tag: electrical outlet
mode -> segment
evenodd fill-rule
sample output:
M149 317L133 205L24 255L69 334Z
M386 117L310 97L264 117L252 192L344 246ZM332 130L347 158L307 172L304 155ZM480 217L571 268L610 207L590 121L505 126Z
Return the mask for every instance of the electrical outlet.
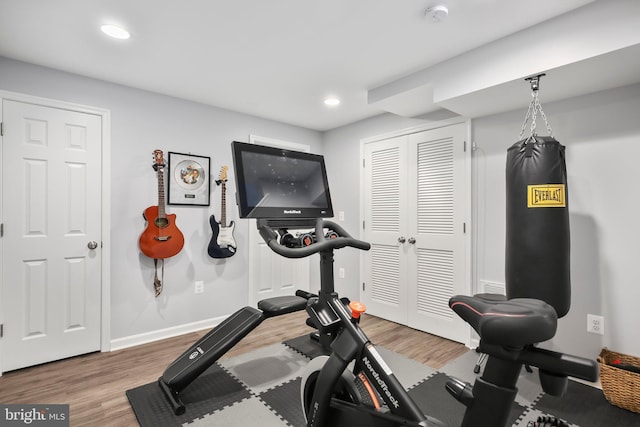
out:
M339 211L339 221L343 221L345 220L344 211Z
M195 281L195 294L199 294L204 292L204 282L202 281Z
M339 278L345 278L345 270L344 268L340 268L339 271Z
M587 314L587 331L595 334L604 335L604 317L590 314Z

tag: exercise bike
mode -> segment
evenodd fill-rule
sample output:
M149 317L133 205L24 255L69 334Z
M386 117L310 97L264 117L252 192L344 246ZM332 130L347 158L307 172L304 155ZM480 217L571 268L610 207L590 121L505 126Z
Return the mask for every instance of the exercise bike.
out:
M317 296L309 299L306 308L309 318L308 322L316 328L320 336L330 337L331 355L315 357L309 364L302 379L300 392L303 410L308 427L359 425L372 427L411 426L445 426L441 422L425 415L406 391L359 325L359 318L364 308L357 303L345 304L334 290L333 263L333 251L347 246L368 251L370 244L354 238L336 223L319 218L316 222L316 241L308 246L288 247L279 242L279 234L268 220L258 219L259 233L271 250L286 258L302 258L316 253L320 255L320 270L321 288ZM514 299L506 301L490 302L469 296L453 296L449 303L450 308L474 328L480 337L480 350L489 356L483 374L472 385L451 377L446 384L447 391L466 406L462 427L505 427L517 392L516 384L523 365L538 368L542 387L545 392L554 395L562 395L566 390L569 376L593 382L598 379L598 367L595 361L539 348L534 345L550 339L555 335L557 324L556 312L551 306L537 299ZM324 229L334 231L332 238L324 238ZM538 425L557 425L552 422Z

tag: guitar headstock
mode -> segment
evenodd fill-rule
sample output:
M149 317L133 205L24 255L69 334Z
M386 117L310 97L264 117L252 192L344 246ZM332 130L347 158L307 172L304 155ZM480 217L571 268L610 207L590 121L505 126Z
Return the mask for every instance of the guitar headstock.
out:
M228 180L227 176L228 166L224 165L226 166L222 166L220 172L218 180L216 180L216 182L219 186L222 183L226 182Z
M157 172L158 168L163 168L165 165L164 161L163 152L162 150L157 149L153 151L154 162L153 167Z

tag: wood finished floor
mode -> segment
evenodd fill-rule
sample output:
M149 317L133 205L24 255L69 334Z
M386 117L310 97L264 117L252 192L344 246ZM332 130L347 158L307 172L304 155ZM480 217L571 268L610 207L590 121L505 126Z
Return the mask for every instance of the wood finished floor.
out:
M104 353L95 353L6 373L0 377L0 404L70 404L70 426L138 426L137 421L125 395L126 390L157 380L168 364L208 331L201 331L127 349ZM465 346L365 314L362 320L362 326L372 342L438 369L448 362L468 351ZM298 312L265 321L222 358L227 358L265 346L308 333L312 330L305 325L306 313Z

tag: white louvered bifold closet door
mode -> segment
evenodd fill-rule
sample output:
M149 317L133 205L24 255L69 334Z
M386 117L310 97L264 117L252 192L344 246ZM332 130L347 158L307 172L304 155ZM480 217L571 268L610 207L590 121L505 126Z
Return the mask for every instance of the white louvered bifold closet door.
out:
M405 284L407 279L407 261L404 247L398 240L402 232L407 229L406 206L406 189L403 188L406 181L407 136L400 137L365 145L365 172L364 183L366 199L364 217L365 239L371 243L371 250L365 253L365 274L364 281L367 292L363 294L369 312L393 321L406 324L406 301L407 297Z
M464 220L465 195L464 176L464 150L465 124L459 124L386 140L365 144L364 237L372 243L372 248L365 257L363 298L370 313L460 342L467 341L468 328L448 307L448 300L453 294L465 293Z
M464 150L465 124L459 124L415 134L409 136L409 149L413 158L409 161L408 174L416 178L408 181L407 189L415 203L415 209L408 209L412 226L411 237L415 237L408 268L415 276L409 279L408 322L409 326L457 341L465 341L468 336L468 327L447 305L452 295L465 293L464 273L465 269L464 244L464 193Z

